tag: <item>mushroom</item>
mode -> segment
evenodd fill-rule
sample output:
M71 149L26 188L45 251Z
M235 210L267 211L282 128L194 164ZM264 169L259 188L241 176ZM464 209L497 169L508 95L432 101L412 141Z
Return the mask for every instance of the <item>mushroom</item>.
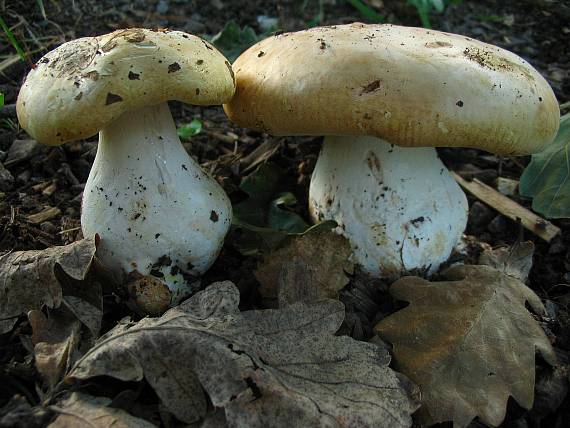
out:
M473 147L504 155L519 155L538 152L554 139L559 123L559 108L551 88L540 74L525 61L511 52L467 37L419 28L354 23L283 34L265 39L242 54L233 65L236 75L236 96L223 107L230 119L240 125L278 135L326 135L310 184L309 207L314 220L336 220L337 231L350 239L356 261L374 276L393 277L414 269L432 273L447 259L465 228L468 208L466 197L437 156L436 147Z
M222 188L186 152L180 141L167 102L173 100L199 105L221 104L231 98L236 88L231 65L212 45L198 37L177 31L154 31L146 29L127 29L96 37L83 38L68 42L45 55L28 75L18 97L17 112L21 125L32 137L45 144L56 145L89 137L99 132L98 151L83 193L81 221L84 235L99 234L98 258L123 281L125 273L138 277L150 275L159 279L170 289L172 304L191 291L185 277L198 275L206 271L218 255L231 222L231 203Z

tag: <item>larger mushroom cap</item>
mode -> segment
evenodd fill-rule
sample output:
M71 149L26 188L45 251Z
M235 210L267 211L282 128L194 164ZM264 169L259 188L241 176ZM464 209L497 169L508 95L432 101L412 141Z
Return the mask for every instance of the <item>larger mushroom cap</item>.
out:
M559 123L559 108L551 88L535 69L519 57L505 50L462 36L418 28L356 24L313 29L271 37L253 46L239 57L233 65L236 75L236 95L224 108L230 119L240 125L278 135L325 135L324 143L311 179L309 194L309 209L314 219L337 221L337 232L349 237L355 259L371 275L395 277L406 271L417 269L432 273L447 259L465 228L468 208L466 197L438 158L434 146L475 147L499 154L520 155L539 151L555 137Z
M244 127L266 131L275 135L361 135L374 136L404 147L455 146L480 148L497 154L518 155L538 152L555 137L559 124L559 107L552 90L543 77L528 63L516 55L503 49L463 36L418 28L353 23L348 25L324 27L270 37L253 46L236 60L233 66L236 76L236 95L224 108L231 120Z
M76 39L62 45L45 55L28 75L18 97L17 108L18 118L23 128L33 137L44 144L55 145L92 136L126 112L172 100L176 100L197 105L214 105L229 101L235 92L234 78L231 66L224 56L209 43L198 37L178 31L157 31L136 28L120 30L101 36Z

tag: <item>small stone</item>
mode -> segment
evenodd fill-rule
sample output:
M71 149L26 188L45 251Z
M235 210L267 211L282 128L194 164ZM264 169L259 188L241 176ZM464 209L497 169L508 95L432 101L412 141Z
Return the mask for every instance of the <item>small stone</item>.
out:
M40 153L42 149L42 145L34 140L15 140L10 147L5 161L4 163L9 166L22 162L29 159L34 156Z
M169 8L169 4L167 0L159 0L157 4L155 9L157 14L164 14L168 12Z
M40 230L42 230L42 231L53 235L57 233L59 228L49 221L45 221L40 224Z
M489 223L492 219L494 215L493 211L487 206L479 201L475 201L470 207L468 220L471 227L477 228L485 225Z
M11 173L4 166L0 161L0 191L8 191L12 189L15 180Z
M25 170L16 176L16 180L18 183L22 183L24 184L28 183L32 175L31 170L27 169Z
M213 7L219 10L221 10L225 7L223 2L221 1L223 0L211 0L211 2L210 2Z
M512 196L518 194L519 181L503 177L498 177L496 181L497 190L504 195L508 196Z
M267 32L275 30L278 26L278 18L265 15L260 15L256 17L256 19L259 27L262 32Z
M508 221L505 217L501 215L497 215L489 224L487 227L488 231L492 233L497 234L504 233L508 226Z

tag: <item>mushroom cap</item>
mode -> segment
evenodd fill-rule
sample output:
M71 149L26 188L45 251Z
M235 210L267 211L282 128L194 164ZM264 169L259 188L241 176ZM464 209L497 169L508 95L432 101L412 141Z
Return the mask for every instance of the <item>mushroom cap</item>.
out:
M265 131L275 135L362 135L380 137L396 145L413 147L446 146L475 147L499 154L519 155L537 152L554 139L559 125L559 106L552 90L543 77L527 62L509 51L463 36L419 28L354 23L282 34L265 39L244 52L233 64L237 85L235 97L223 107L230 119L241 126Z
M45 55L28 75L19 93L17 104L17 114L21 125L32 137L44 144L57 145L92 136L128 110L161 103L170 100L176 100L192 104L207 105L221 104L230 100L235 90L235 81L231 66L224 56L210 44L198 37L178 31L155 31L146 29L132 28L113 32L102 36L81 38L66 43Z

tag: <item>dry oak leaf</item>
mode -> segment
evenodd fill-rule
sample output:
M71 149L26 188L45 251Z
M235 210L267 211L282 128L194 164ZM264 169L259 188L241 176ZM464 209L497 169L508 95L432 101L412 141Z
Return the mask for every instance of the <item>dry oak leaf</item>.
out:
M535 350L539 350L547 362L554 365L556 356L543 330L525 307L526 302L537 313L545 314L544 308L538 296L521 282L490 267L468 265L452 267L441 274L448 281L432 282L416 277L405 277L395 282L389 291L395 298L410 302L409 306L381 321L375 328L380 337L392 344L396 368L418 384L422 392L422 406L418 414L424 425L453 420L455 427L466 427L476 415L487 425L498 426L505 417L507 401L510 395L524 408L531 409L534 397L535 367Z
M60 310L53 310L49 312L49 317L45 316L43 312L34 309L28 313L28 320L33 331L32 340L35 366L49 388L53 388L63 377L78 356L78 349L81 336L81 322L68 310L63 305Z
M39 310L45 305L52 308L60 306L63 298L62 285L57 276L58 271L76 281L84 280L90 268L96 252L95 238L94 237L63 246L51 247L44 250L20 251L8 253L0 257L0 334L10 331L17 321L17 317L31 310Z
M112 400L106 397L95 397L84 393L74 392L69 396L49 408L59 415L52 423L48 425L48 428L74 428L78 427L105 428L111 427L116 428L153 428L156 426L145 420L131 415L125 411L117 408L108 407Z
M70 374L71 378L85 379L97 376L110 376L126 381L147 380L168 410L185 423L195 422L206 415L207 405L205 391L216 408L224 408L227 421L233 427L290 427L292 419L299 426L356 427L406 427L412 425L411 414L419 406L414 398L417 390L407 379L389 368L389 353L374 345L335 335L344 317L343 303L332 300L293 304L284 309L238 312L239 292L230 281L213 284L159 318L146 318L135 324L122 324L107 334L79 360Z
M338 291L347 285L349 281L345 273L352 274L354 265L349 260L352 250L346 238L333 232L329 229L316 228L302 235L293 237L285 246L271 253L259 266L254 275L261 285L260 292L265 298L272 299L277 298L280 306L300 301L306 301L325 297L332 298L338 298Z
M524 242L518 242L511 246L504 246L496 248L492 248L489 246L484 247L479 259L479 264L489 266L524 282L526 281L532 267L534 250L534 244L531 240Z

